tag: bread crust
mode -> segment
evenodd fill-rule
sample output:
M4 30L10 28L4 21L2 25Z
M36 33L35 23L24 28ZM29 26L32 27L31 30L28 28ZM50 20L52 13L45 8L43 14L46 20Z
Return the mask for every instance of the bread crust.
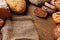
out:
M60 12L55 12L57 13L53 13L52 16L53 19L55 23L60 23Z
M18 13L23 13L25 11L26 7L26 1L24 0L6 0L7 3L11 10Z
M35 15L39 17L46 17L47 16L47 12L46 12L40 8L36 8L34 11Z

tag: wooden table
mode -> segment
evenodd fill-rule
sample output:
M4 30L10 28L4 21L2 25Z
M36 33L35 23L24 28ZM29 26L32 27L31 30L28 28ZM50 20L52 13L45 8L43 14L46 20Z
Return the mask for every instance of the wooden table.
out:
M34 17L35 22L36 26L39 36L40 40L53 40L51 33L52 35L51 31L52 33L52 30L56 25L52 19L52 17L50 16L46 19L38 18L40 17L35 16L34 11L34 9L37 7L35 6L30 4L28 8L28 15Z
M34 9L37 7L31 4L29 4L28 7L27 15L25 16L29 16L33 17L34 21L35 21L36 27L35 27L37 30L39 37L40 40L53 40L52 36L51 35L52 30L56 25L53 21L51 16L50 16L46 19L38 18L40 17L35 16L34 11ZM2 34L0 37L1 38L2 38ZM1 40L1 39L0 38L0 40Z

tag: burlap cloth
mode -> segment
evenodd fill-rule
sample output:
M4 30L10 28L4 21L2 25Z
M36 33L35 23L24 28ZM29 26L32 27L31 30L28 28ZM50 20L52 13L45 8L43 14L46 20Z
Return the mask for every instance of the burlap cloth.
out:
M2 29L2 31L1 29L3 37L2 40L39 40L39 38L36 30L35 27L34 23L31 17L27 16L21 17L22 16L18 17L13 17L12 20L7 20L5 25Z

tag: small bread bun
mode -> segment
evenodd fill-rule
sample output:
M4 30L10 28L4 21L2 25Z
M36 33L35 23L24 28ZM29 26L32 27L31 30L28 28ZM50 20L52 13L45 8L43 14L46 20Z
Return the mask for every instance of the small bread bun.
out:
M57 40L60 40L60 37L58 37Z
M6 0L7 3L11 10L17 13L18 14L20 14L24 12L26 8L26 1L24 0Z
M55 5L58 10L60 10L60 1L55 1L54 5Z
M44 11L40 8L36 8L34 11L35 15L39 17L46 17L47 16L47 12Z
M9 18L11 15L10 11L6 9L2 8L0 8L0 18L5 19Z
M54 22L56 23L60 23L60 12L55 12L57 13L53 13L52 16Z
M3 26L4 22L1 18L0 21L0 28Z
M11 15L10 10L9 12L9 8L6 2L6 0L0 0L0 18L2 19L6 19L10 17Z
M57 38L60 39L60 24L56 26L53 30L53 38L56 40Z

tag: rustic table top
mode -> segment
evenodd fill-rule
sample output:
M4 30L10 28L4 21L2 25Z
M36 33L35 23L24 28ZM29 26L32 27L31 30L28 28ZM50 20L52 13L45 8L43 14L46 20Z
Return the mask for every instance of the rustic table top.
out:
M27 16L32 16L35 22L37 31L39 35L40 40L53 40L52 35L51 37L51 32L52 30L56 25L53 21L51 16L50 16L46 19L38 18L40 17L35 16L34 11L34 9L37 7L31 4L29 5L28 6L28 11L26 16L29 15ZM1 34L0 36L0 40L1 40L2 36Z
M38 32L40 40L53 40L52 36L51 35L52 30L56 25L52 19L52 17L50 15L47 19L43 19L35 16L34 11L34 10L36 7L37 6L29 5L28 11L28 15L29 15L33 17L34 17L35 22L37 30L38 30Z

